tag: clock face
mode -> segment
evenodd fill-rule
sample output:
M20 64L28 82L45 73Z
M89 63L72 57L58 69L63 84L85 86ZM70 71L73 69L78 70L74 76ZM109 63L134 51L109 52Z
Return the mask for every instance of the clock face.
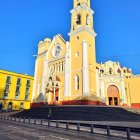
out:
M56 46L53 51L53 55L54 57L58 57L59 56L61 51L61 47L60 46Z

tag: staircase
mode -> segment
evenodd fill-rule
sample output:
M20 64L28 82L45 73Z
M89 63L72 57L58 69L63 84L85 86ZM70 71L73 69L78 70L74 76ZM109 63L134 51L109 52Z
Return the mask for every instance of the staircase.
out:
M140 114L134 110L134 112L133 113L133 109L118 107L93 106L43 106L45 107L31 108L33 109L23 111L12 116L21 117L34 118L43 119L47 119L48 115L49 109L51 109L51 119L54 120L72 120L91 121L140 121Z

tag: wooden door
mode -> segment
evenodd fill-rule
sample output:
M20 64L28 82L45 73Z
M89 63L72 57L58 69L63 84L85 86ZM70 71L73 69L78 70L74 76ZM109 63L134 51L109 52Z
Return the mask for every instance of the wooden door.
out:
M119 99L120 99L119 95L119 91L117 87L113 85L112 85L110 86L109 86L107 91L108 95L108 99L109 105L116 106L120 105L119 104Z

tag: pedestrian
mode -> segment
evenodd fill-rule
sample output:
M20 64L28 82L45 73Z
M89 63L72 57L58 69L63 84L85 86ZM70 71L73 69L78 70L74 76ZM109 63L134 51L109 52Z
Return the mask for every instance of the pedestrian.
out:
M52 115L52 111L51 108L49 108L48 113L48 119L50 120Z
M0 112L2 112L2 103L0 103Z

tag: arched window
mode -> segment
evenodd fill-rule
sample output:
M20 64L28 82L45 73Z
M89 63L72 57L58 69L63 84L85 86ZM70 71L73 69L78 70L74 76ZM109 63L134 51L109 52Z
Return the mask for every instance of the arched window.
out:
M81 15L79 13L77 16L76 24L79 25L81 24Z
M112 68L109 68L109 74L112 74L113 72Z
M100 69L100 73L103 74L104 72L104 70L102 69Z
M55 55L56 57L59 56L59 55L61 51L60 45L59 47L58 45L55 49Z
M76 75L75 78L75 90L79 90L79 81L80 79L78 75Z
M86 25L89 25L89 15L87 13L86 18Z
M77 6L80 6L80 3L78 3Z

